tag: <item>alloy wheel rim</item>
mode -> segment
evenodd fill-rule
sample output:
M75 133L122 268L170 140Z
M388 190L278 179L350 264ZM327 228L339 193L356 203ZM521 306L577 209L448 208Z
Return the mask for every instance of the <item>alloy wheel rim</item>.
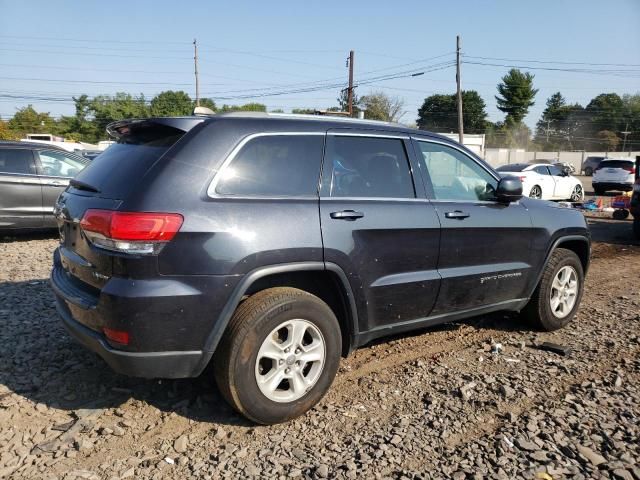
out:
M541 189L538 187L533 187L530 193L530 197L538 199L541 198Z
M560 318L564 318L570 314L576 303L578 292L578 276L576 270L571 266L568 265L561 268L557 273L552 283L550 295L550 307L555 317Z
M572 201L578 201L582 200L583 197L582 188L580 185L576 185L573 192L571 197Z
M292 319L282 323L270 332L263 341L256 357L255 370L255 378L260 391L270 400L280 403L292 402L304 396L317 382L320 377L324 367L326 354L326 346L324 338L319 329L312 323L303 319Z

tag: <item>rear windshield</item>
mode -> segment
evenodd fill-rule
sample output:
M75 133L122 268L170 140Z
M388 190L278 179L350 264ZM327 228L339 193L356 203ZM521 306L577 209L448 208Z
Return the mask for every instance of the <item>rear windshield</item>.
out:
M500 172L520 172L531 166L530 164L511 164L507 165L504 165L497 168L496 170Z
M603 168L628 168L633 165L633 161L621 160L605 160L600 163L600 167Z
M117 143L113 144L91 162L75 179L77 185L81 185L85 188L98 190L100 196L117 199L123 199L154 163L173 145L184 135L184 131L167 126L155 124L151 125L147 124L142 126L132 127L130 132L119 139Z

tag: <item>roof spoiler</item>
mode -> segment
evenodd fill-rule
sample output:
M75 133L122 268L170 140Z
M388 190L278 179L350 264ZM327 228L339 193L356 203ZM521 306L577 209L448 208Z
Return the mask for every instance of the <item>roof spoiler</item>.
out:
M160 117L162 118L138 119L129 119L116 121L107 125L106 130L109 135L118 139L131 133L133 129L146 128L154 126L161 126L173 128L186 132L193 128L197 124L201 123L205 119L193 117Z

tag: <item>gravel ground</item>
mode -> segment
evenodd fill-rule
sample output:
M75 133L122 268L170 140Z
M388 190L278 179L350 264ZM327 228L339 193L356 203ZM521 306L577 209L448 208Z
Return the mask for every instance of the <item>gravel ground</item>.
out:
M307 415L286 425L259 427L250 424L224 404L208 374L194 380L158 381L132 379L113 374L101 360L74 343L59 324L47 282L51 255L57 241L48 237L5 239L0 248L0 478L104 479L119 478L382 478L525 479L590 478L640 479L640 247L632 244L627 222L616 228L600 223L582 307L571 326L556 333L533 332L514 315L492 315L395 338L360 349L343 362L329 395ZM534 348L545 340L571 347L568 357Z

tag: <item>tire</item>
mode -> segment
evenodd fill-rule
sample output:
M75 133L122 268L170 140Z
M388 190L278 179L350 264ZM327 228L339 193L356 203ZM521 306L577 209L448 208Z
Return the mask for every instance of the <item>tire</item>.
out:
M640 240L640 218L634 218L633 223L633 231L635 236L637 240Z
M625 209L616 209L612 214L612 218L618 220L625 220L629 215L629 211Z
M522 312L524 316L534 327L546 331L553 331L564 327L571 321L580 305L584 284L584 271L579 258L573 251L562 248L558 248L553 251L544 270L540 281L529 302ZM564 304L565 311L554 310L552 306L555 298L551 295L563 297L555 287L554 282L562 269L564 273L573 271L576 280L574 301L570 309ZM564 306L558 305L559 310Z
M607 191L603 189L598 187L593 187L594 191L594 194L597 196L601 196L605 194L606 192Z
M542 190L540 186L536 185L531 188L531 190L528 197L532 198L541 199L542 197Z
M575 202L580 202L584 200L584 191L582 185L578 184L574 186L574 188L571 195L570 201Z
M588 176L592 176L593 174L593 169L590 167L586 167L584 171L585 175Z
M328 305L317 297L304 291L292 288L277 287L264 290L253 295L240 304L229 323L214 356L214 373L219 390L228 403L237 411L254 422L262 424L274 424L288 421L305 413L321 400L330 387L338 368L342 349L342 340L340 326L333 312ZM323 344L324 359L306 363L296 360L306 353L302 350L314 344L316 355ZM293 331L305 332L299 343L302 347L285 351L284 346L293 340ZM268 378L271 371L274 376L273 387L258 381ZM302 377L311 384L307 387L299 382ZM289 378L282 378L286 369ZM275 360L276 353L280 360ZM299 390L293 388L297 384ZM274 359L266 358L273 355Z

